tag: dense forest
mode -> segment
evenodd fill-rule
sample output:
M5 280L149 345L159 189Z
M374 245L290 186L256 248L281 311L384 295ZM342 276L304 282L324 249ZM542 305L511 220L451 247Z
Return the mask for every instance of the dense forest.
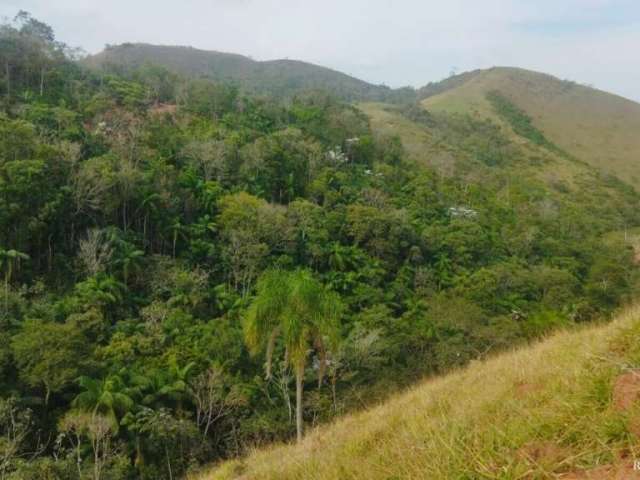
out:
M57 41L51 28L23 12L0 30L0 479L175 479L202 463L239 454L256 445L293 438L307 428L375 401L422 376L442 372L561 327L606 317L635 292L634 254L623 234L640 224L637 192L618 180L594 172L576 186L557 181L552 191L532 179L510 180L505 171L533 161L494 124L460 115L432 115L413 104L395 106L403 115L437 130L439 141L460 160L448 175L409 159L399 138L376 133L361 110L320 91L296 92L290 96L261 97L233 85L179 75L149 63L111 73L86 69L71 48ZM537 141L540 149L554 149L505 98L492 97L506 119Z

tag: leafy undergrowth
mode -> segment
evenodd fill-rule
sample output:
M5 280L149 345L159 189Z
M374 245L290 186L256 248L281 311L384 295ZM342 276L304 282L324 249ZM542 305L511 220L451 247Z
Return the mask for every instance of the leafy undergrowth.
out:
M589 479L636 478L632 469L633 459L640 458L640 409L636 400L640 390L640 381L636 381L635 369L640 366L640 307L633 307L609 324L562 332L529 347L503 354L443 377L427 381L377 407L344 418L332 425L311 431L300 445L281 445L253 452L244 459L227 462L195 476L190 480L253 479L345 480L350 479L387 480L412 479Z

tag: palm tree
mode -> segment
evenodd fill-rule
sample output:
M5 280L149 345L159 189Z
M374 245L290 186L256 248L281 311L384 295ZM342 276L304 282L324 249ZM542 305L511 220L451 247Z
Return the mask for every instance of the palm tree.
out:
M93 305L101 307L111 304L117 303L123 301L123 292L125 289L125 285L117 281L114 277L103 273L99 273L76 285L76 290L80 296L87 305Z
M298 442L302 437L302 400L305 366L309 351L313 345L320 358L319 384L321 384L326 364L326 354L328 349L336 346L342 305L337 294L329 291L307 270L300 269L292 272L277 270L268 270L259 279L257 285L257 296L248 310L245 319L245 340L253 354L266 347L266 377L271 378L271 366L275 343L281 336L285 347L285 361L291 362L296 376L296 425Z
M97 380L86 376L79 377L78 382L84 390L73 401L73 406L82 410L89 411L94 415L102 414L111 421L115 433L119 428L119 419L134 407L134 401L131 395L131 391L127 387L122 379L119 375L110 375L101 380Z
M187 390L189 377L192 375L192 371L195 366L195 362L189 362L181 368L175 356L171 356L169 359L169 366L166 384L161 389L160 393L175 401L177 406L178 411L182 411L182 402Z
M141 204L140 210L141 209L144 211L143 224L143 245L146 249L147 243L147 226L149 217L157 213L159 208L158 205L161 200L161 196L157 193L151 193L144 198Z
M122 268L123 282L126 286L128 283L129 274L131 270L139 270L144 256L144 251L140 250L133 244L123 240L118 241L117 258L114 263Z
M106 230L107 238L114 247L113 258L114 256L113 265L122 269L122 277L124 285L127 286L129 275L132 270L138 271L144 259L144 251L138 249L136 245L126 240L122 231L115 227L111 227Z
M8 311L8 299L9 283L13 274L15 267L19 265L20 260L25 260L30 259L28 255L13 249L7 250L0 248L0 269L4 269L4 279L5 301L5 311Z
M172 233L172 257L175 258L176 256L176 248L178 240L180 237L184 238L185 234L185 227L180 220L180 218L176 218L172 223L169 228Z
M191 361L181 368L174 355L169 358L168 369L155 370L143 376L138 376L134 379L136 384L145 393L142 399L142 405L158 407L162 399L168 399L174 402L178 411L182 411L182 403L187 391L189 378L192 374L192 371L196 364Z

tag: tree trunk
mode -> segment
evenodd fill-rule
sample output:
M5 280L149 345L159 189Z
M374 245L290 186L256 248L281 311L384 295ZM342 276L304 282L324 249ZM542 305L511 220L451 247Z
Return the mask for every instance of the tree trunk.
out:
M51 272L52 270L53 247L51 242L52 238L52 235L49 235L48 240L48 271Z
M10 99L11 95L11 84L10 71L10 67L8 61L6 61L5 64L5 69L7 88L7 98Z
M170 480L173 480L173 478L170 460L168 449L165 444L165 453L167 464L168 469L169 477Z
M304 366L296 366L296 418L297 440L299 443L302 439L303 427L303 411L302 398L303 394Z
M146 214L144 215L143 226L143 244L146 251L147 249L147 238L146 240L147 234L147 222L148 214Z
M144 459L141 446L140 438L136 436L136 453L134 463L135 467L139 470L144 464Z
M332 397L333 403L334 413L337 413L337 404L336 387L337 379L335 374L334 374L331 381L332 387Z
M8 313L9 291L9 282L12 275L12 260L13 259L10 258L6 259L6 261L7 269L5 275L5 313Z
M176 254L176 247L178 236L178 229L176 228L175 227L174 231L172 249L172 255L175 260Z
M5 292L4 298L5 302L5 313L8 313L8 307L9 287L9 276L7 273L5 276L5 286L4 284L5 290L4 294Z
M82 479L82 470L81 465L82 461L81 454L81 438L78 434L77 437L76 458L76 464L78 472L78 479Z
M100 454L100 445L99 440L94 440L94 480L100 480L101 470L101 466L100 461L101 463Z

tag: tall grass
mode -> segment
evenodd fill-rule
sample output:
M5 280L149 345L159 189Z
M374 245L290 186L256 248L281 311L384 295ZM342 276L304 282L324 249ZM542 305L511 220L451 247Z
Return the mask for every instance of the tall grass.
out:
M288 479L321 480L478 479L559 478L563 475L592 469L600 465L617 464L623 459L640 458L638 439L632 432L640 421L640 409L624 412L614 409L611 400L613 382L619 374L640 364L640 347L635 340L640 332L640 308L632 308L611 324L560 333L529 347L501 355L486 361L473 363L464 369L443 377L427 381L375 408L343 418L332 425L315 429L298 445L280 445L252 452L246 458L228 462L190 478L195 480L249 479L284 480Z

